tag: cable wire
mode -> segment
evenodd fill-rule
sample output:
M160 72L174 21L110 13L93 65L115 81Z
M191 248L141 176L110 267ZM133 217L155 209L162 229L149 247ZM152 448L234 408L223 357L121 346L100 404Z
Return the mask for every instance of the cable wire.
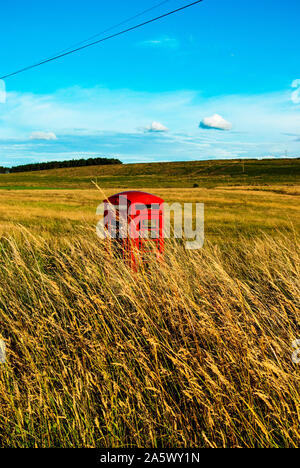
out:
M125 20L110 27L79 42L75 43L64 49L46 58L51 58L59 54L63 54L65 52L77 47L106 33L131 21L153 10L158 8L163 5L171 1L172 0L165 0L161 2Z
M166 13L134 26L98 40L74 49L44 60L32 65L23 68L16 71L0 77L0 81L16 75L50 62L69 55L84 49L91 47L95 45L109 40L116 37L120 36L144 26L152 23L184 10L198 4L204 0L198 0L189 4Z

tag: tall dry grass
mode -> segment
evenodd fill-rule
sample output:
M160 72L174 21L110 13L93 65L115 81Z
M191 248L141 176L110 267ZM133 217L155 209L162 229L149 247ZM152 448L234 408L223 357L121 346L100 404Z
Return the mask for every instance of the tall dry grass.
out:
M2 447L82 447L293 447L299 445L299 365L292 363L292 341L299 337L299 251L296 238L262 236L243 240L233 246L207 244L203 250L188 252L179 244L168 243L165 263L154 263L134 274L120 259L111 257L94 234L85 233L70 239L46 239L35 237L21 228L14 235L0 239L0 333L7 345L7 363L0 366L0 430Z

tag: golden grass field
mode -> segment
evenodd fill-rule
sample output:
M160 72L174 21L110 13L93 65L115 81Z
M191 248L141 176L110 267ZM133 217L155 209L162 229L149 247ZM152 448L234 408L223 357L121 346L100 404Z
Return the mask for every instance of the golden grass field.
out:
M225 240L234 240L237 234L257 234L261 232L268 232L272 233L284 229L290 231L298 229L300 222L300 213L299 206L300 186L240 187L217 187L213 189L194 188L144 189L160 196L167 202L200 202L205 203L206 220L206 237L212 240L221 237ZM96 212L97 206L101 203L105 196L109 196L119 191L118 188L105 189L102 193L94 188L83 190L0 190L0 232L4 233L13 230L17 224L21 224L32 231L46 235L68 235L81 232L83 228L95 225L97 221Z
M0 190L0 336L7 346L7 363L0 365L0 446L8 447L297 447L300 441L300 364L292 363L293 341L299 338L299 270L300 184L241 185L222 184L204 188L176 187L148 187L147 191L157 194L167 201L205 202L206 238L204 249L186 252L179 241L167 241L164 263L151 261L149 267L134 273L119 259L112 256L95 234L96 210L104 195L95 188L39 190ZM104 194L109 195L120 190L107 187Z

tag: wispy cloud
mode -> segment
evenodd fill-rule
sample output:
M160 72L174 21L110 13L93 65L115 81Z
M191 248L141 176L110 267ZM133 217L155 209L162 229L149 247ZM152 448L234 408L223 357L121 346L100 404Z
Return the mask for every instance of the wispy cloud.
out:
M60 90L50 95L25 94L13 92L7 93L6 103L0 105L0 164L14 164L19 161L47 160L73 158L80 153L116 156L125 162L157 160L180 160L235 157L256 157L267 154L278 156L284 155L286 150L290 156L300 156L300 145L295 136L299 135L300 121L299 107L294 105L290 99L291 88L282 92L251 96L237 95L204 98L198 91L183 91L160 93L150 93L127 90L111 90L99 87L89 89L75 88ZM233 125L232 132L201 132L198 127L201 117L212 115L217 110L220 116L226 116ZM29 139L29 135L36 136L37 128L41 134L39 140ZM54 139L53 135L59 135L59 139Z
M167 36L164 36L159 38L146 40L139 43L139 45L143 46L161 48L170 48L174 49L179 47L179 42L176 38Z
M30 139L33 140L44 140L48 141L57 140L57 136L52 132L46 132L39 131L35 132L32 132L31 136L30 134Z

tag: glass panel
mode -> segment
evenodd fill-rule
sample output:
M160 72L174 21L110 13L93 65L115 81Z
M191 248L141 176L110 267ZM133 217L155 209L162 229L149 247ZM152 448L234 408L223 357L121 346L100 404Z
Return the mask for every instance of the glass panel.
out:
M147 209L158 210L160 209L160 205L158 204L146 204L148 205L140 204L136 204L135 206L136 210L145 210L145 208Z
M158 220L156 219L145 219L143 220L142 221L142 229L157 229L158 227Z

